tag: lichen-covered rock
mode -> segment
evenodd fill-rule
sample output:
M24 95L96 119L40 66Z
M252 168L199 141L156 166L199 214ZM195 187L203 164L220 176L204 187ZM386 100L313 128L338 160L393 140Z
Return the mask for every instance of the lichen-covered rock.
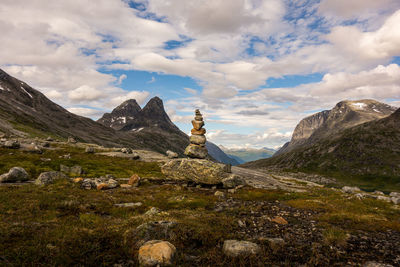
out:
M173 159L174 158L178 158L178 154L175 152L169 150L165 152L167 153L165 154L169 157L167 158Z
M138 186L139 186L141 178L139 175L135 174L133 174L130 178L128 182L129 185L137 187Z
M61 172L55 171L51 171L49 172L45 172L41 173L37 179L35 180L35 184L38 185L46 185L54 183L56 180L63 179L68 179L68 176Z
M245 256L254 255L260 253L261 251L260 247L256 244L248 241L228 240L227 239L224 243L223 248L223 252L226 256L230 257L234 257Z
M142 266L167 266L172 265L173 258L176 252L176 247L167 241L153 240L147 242L142 246L140 247L138 255L139 263Z
M222 180L223 186L225 188L235 188L240 185L246 185L246 181L240 176L234 174L230 174L230 175Z
M197 145L193 144L191 144L187 147L186 148L184 154L191 158L196 158L203 159L207 157L208 153L207 148L204 146Z
M206 137L203 135L191 135L190 138L190 142L193 144L202 145L206 143Z
M162 166L161 170L163 174L170 178L175 180L192 181L197 183L206 184L218 184L222 183L222 180L228 176L226 164L216 163L211 161L202 159L174 159L176 160L171 160Z
M16 182L21 182L25 181L29 179L29 176L27 172L21 167L14 167L10 169L8 173L2 174L0 177L0 183L4 183L11 182L9 183Z

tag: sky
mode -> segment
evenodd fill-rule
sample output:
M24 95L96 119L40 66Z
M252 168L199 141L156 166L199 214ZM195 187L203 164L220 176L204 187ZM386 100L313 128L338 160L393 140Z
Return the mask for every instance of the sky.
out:
M290 139L294 128L301 119L321 110L330 109L341 100L374 99L400 107L400 0L144 0L0 0L0 68L44 93L49 98L74 113L96 119L128 99L136 99L142 108L151 97L160 96L171 119L184 132L189 133L195 108L199 108L204 115L208 140L230 148L265 147L277 148Z

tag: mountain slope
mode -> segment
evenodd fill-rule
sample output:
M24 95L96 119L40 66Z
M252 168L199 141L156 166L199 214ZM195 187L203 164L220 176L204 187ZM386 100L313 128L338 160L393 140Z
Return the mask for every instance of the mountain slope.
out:
M232 149L230 149L222 146L219 147L230 157L235 157L240 159L240 163L243 163L252 161L260 159L267 158L271 157L276 151L272 149L266 148L262 148L258 149L254 148Z
M358 177L363 182L374 182L383 188L390 185L400 187L400 109L388 117L378 120L372 121L343 130L340 134L332 135L316 142L309 146L297 148L289 152L267 159L254 161L241 166L252 168L279 168L322 173L349 180Z
M308 145L349 128L366 122L384 118L395 112L395 108L383 103L373 100L359 100L357 101L341 101L331 110L326 110L305 118L299 122L294 131L290 142L282 147L275 155L279 155L290 151L301 146Z
M142 147L136 138L126 134L117 132L110 128L95 122L90 119L73 114L51 101L44 95L23 82L9 75L0 69L0 131L8 134L21 135L31 134L44 137L50 135L61 138L65 138L72 136L81 141L91 143L95 143L106 146L123 146Z
M208 153L215 159L220 162L221 162L235 166L240 164L241 163L234 158L226 154L221 148L216 145L212 143L207 141L206 144L207 150L208 148Z

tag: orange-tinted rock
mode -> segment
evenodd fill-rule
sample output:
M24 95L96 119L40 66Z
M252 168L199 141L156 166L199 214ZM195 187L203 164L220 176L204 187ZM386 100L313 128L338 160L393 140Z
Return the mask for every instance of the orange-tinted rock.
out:
M147 241L144 245L140 247L138 255L139 262L140 266L167 266L172 265L172 261L176 250L175 246L166 241L154 240L152 241Z
M201 130L192 129L191 132L192 135L205 135L206 131L206 129L204 128L199 129Z
M270 221L283 225L287 225L288 223L283 217L277 216L275 217Z
M101 183L97 185L97 190L104 190L108 189L108 184L105 183Z
M132 188L132 185L126 184L121 184L120 187L123 188Z
M134 186L139 186L140 181L141 179L139 175L135 174L133 174L130 178L128 182L129 185Z
M204 125L204 121L202 121L192 120L192 124L194 129L196 130L200 130Z
M79 183L83 181L84 179L80 177L78 178L74 178L73 181L75 183Z

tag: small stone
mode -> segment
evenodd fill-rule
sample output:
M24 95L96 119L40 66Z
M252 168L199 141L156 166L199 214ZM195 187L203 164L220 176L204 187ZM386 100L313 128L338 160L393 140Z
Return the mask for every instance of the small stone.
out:
M77 142L75 138L73 137L68 137L68 141L67 142L72 144L76 144Z
M138 175L137 174L133 174L130 178L128 182L128 186L129 185L136 187L140 185L140 183L141 177Z
M400 204L400 197L391 197L391 199L392 203L397 205Z
M207 148L199 145L191 144L187 147L186 148L184 154L188 156L188 157L195 158L204 159L207 157L208 153Z
M144 214L147 216L153 216L161 212L160 211L158 208L154 207L153 207Z
M119 187L119 183L115 180L114 179L110 179L107 181L108 189L113 189Z
M193 144L201 145L206 143L206 137L203 135L191 135L190 138L190 143Z
M92 147L86 147L85 152L88 153L95 153L95 149Z
M372 261L368 261L370 262L366 262L362 267L393 267L393 265L381 263L376 262Z
M391 198L386 196L382 196L380 195L376 198L379 200L381 200L387 202L391 202Z
M119 207L139 207L143 205L143 203L141 202L137 202L135 203L126 203L114 204L114 206Z
M220 191L217 191L213 194L217 197L218 197L222 198L226 196L225 195L224 193Z
M264 241L266 241L268 242L270 247L275 251L284 247L285 246L285 242L284 239L280 238L260 238Z
M168 150L167 149L166 154L168 157L168 158L173 159L174 158L178 158L178 154L175 152Z
M76 178L74 178L73 181L75 183L79 183L83 182L84 179L80 177Z
M235 188L240 185L246 185L246 182L242 177L235 174L232 174L222 180L223 186L225 188Z
M82 182L81 187L84 189L89 190L95 188L96 188L96 186L95 182L91 179L84 179Z
M108 184L104 183L101 183L97 185L97 190L105 190L109 189Z
M256 244L248 241L228 240L227 239L224 243L223 248L223 252L226 256L231 257L233 257L246 256L259 254L261 252L261 248Z
M46 141L52 142L53 140L54 142L53 138L49 136L49 137L46 138Z
M280 216L277 216L272 219L270 220L273 222L283 225L287 225L288 223L284 218Z
M204 121L202 121L192 120L192 124L194 129L196 130L200 130L204 125Z
M120 187L123 188L127 189L132 188L132 185L126 184L121 184Z
M8 173L2 174L0 177L0 183L13 182L20 182L27 181L29 178L29 176L27 172L21 167L14 167L10 169Z
M5 142L3 146L6 148L12 149L16 149L20 148L20 143L17 141L9 140Z
M359 189L361 188L356 187L344 186L342 189L343 192L348 193L354 193L362 190Z
M127 154L132 154L132 152L133 152L131 148L123 148L122 147L121 152Z
M244 227L246 227L246 223L241 220L238 220L238 225L243 228Z
M206 133L206 129L204 128L199 129L201 130L192 129L191 132L192 135L205 135Z
M138 258L140 266L168 266L172 265L173 258L176 252L176 247L167 241L153 240L147 242L139 248Z
M64 179L68 179L68 176L61 172L55 171L51 171L49 172L45 172L41 173L37 179L35 180L35 184L38 185L46 185L54 183L57 180Z
M196 185L196 189L197 188L199 189L203 187L199 184L200 185Z
M228 193L234 194L236 191L235 189L228 189Z

